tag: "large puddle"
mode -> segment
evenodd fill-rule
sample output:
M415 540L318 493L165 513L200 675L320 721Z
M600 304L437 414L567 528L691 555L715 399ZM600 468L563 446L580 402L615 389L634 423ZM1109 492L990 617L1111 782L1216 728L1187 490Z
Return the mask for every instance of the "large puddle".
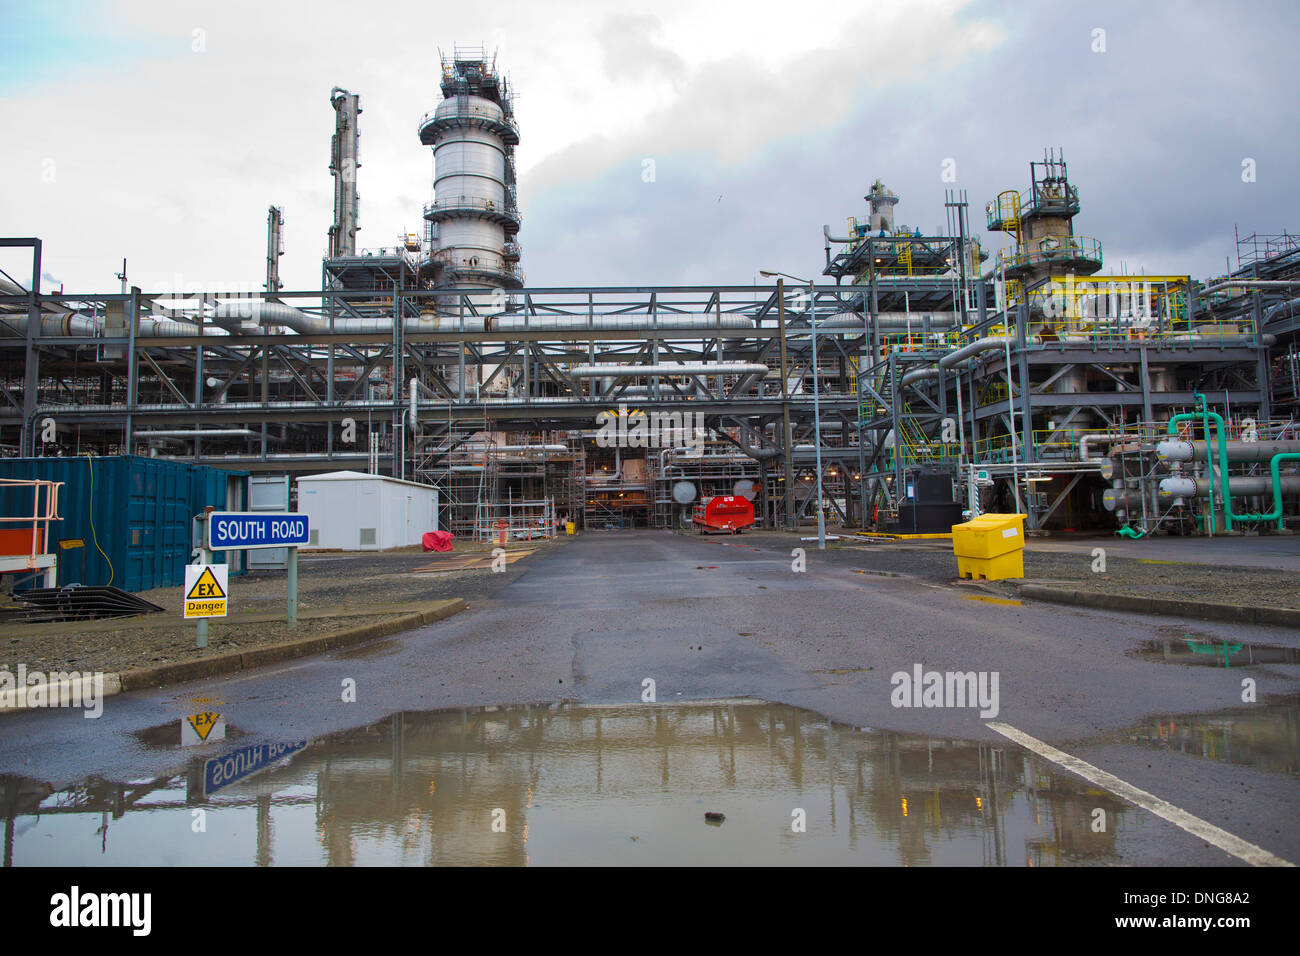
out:
M1199 715L1165 715L1151 717L1122 735L1123 741L1157 750L1170 751L1271 772L1300 774L1300 696L1272 698L1269 703L1253 705L1236 710Z
M184 773L121 784L91 779L62 791L19 777L0 778L5 820L4 865L30 865L677 864L1051 865L1120 863L1135 842L1149 843L1167 825L1012 746L901 735L839 725L809 711L757 702L596 707L561 704L397 714L371 726L315 740L207 745ZM1094 832L1095 808L1106 810L1105 832Z

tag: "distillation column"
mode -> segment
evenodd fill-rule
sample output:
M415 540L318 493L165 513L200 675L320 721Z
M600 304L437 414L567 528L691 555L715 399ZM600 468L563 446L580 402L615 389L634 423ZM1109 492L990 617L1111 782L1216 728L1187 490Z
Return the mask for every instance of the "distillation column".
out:
M422 119L418 129L421 142L434 150L434 199L425 206L429 243L425 272L440 290L482 290L472 300L479 314L500 313L505 305L501 290L521 288L524 280L516 264L520 253L516 238L520 225L514 185L514 148L519 139L506 80L496 73L495 62L479 51L458 51L442 58L442 102ZM447 382L459 390L461 380L459 364L445 368ZM438 300L438 312L456 314L460 304L448 297Z
M336 86L331 91L331 103L336 112L336 129L331 142L331 157L330 172L334 179L334 219L329 231L329 258L355 255L358 226L358 200L356 171L359 167L359 96Z

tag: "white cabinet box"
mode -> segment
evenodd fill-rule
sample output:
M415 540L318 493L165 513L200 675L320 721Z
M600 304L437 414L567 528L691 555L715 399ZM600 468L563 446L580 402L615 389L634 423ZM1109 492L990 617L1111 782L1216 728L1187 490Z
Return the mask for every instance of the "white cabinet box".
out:
M420 544L422 535L438 529L438 490L432 486L354 471L337 471L298 479L298 511L310 516L310 548L337 549L348 551L378 551Z

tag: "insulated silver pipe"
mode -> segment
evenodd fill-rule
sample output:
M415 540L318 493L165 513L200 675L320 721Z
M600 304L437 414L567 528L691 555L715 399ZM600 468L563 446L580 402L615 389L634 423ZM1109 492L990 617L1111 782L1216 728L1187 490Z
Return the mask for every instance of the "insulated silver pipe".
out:
M897 329L909 329L921 333L923 322L928 318L930 327L945 329L955 326L959 320L955 312L882 312L876 314L876 323L880 328ZM865 327L865 315L854 312L840 312L825 318L818 318L817 323L818 329L845 327Z
M1267 289L1276 288L1300 288L1300 280L1270 280L1248 279L1237 279L1217 282L1200 290L1200 295L1206 295L1225 288Z
M949 353L940 358L938 364L940 368L948 368L980 352L1007 347L1010 344L1014 344L1014 338L1007 336L991 336L981 338ZM927 368L912 370L903 376L901 384L908 385L925 378L938 376L939 370L932 366ZM1038 337L1028 337L1026 342L1036 342Z
M102 320L69 312L65 312L58 314L45 314L40 317L38 336L59 336L92 337L100 335L102 328ZM5 313L0 319L0 334L11 333L20 336L25 336L28 328L29 318L27 313Z
M1246 462L1269 462L1275 455L1300 453L1300 440L1280 440L1251 442L1237 441L1227 441L1225 450L1229 461ZM1163 461L1206 461L1206 441L1167 440L1159 442L1156 447L1157 457ZM1214 441L1216 460L1219 455L1220 441Z
M1292 312L1298 307L1300 307L1300 298L1295 298L1271 307L1263 314L1263 322L1265 325L1284 314Z
M1092 458L1090 454L1089 444L1094 441L1110 441L1114 442L1140 440L1142 435L1132 433L1122 434L1098 433L1084 434L1079 440L1080 460L1099 464L1104 460L1110 459Z
M488 323L491 331L560 330L583 330L589 328L599 330L660 329L706 330L713 328L735 329L754 328L754 321L746 316L669 315L656 317L643 315L559 316L535 316L507 315L488 317Z
M1142 493L1138 490L1132 490L1109 488L1103 491L1103 507L1108 511L1126 511L1132 508L1142 506Z
M261 433L247 428L240 429L211 429L207 430L191 429L164 429L135 431L134 435L138 438L188 438L225 437L261 437Z
M40 336L101 337L104 333L104 319L66 311L58 314L42 315L39 329ZM191 323L160 316L147 316L139 318L137 334L142 337L179 337L199 334L198 326ZM26 335L28 315L13 313L0 318L0 332L12 331L19 335Z
M463 325L465 332L505 331L644 330L706 330L712 328L737 329L754 328L753 320L744 316L650 316L646 315L564 316L524 316L520 315L464 316L426 312L422 316L405 318L404 329L408 332L427 332L460 331ZM233 332L256 333L264 326L285 326L300 334L320 334L330 332L329 320L281 303L251 301L221 303L213 313L213 322ZM388 317L349 317L335 317L333 331L343 333L367 333L392 331L392 319Z
M633 366L601 365L578 365L571 368L569 373L577 378L662 376L741 374L766 374L769 370L768 366L755 363L733 362L709 363L656 364Z
M905 386L919 380L933 378L938 378L940 374L940 369L935 367L929 367L925 368L915 369L904 374L901 380L901 384Z
M1015 337L1005 336L990 336L978 339L940 358L938 363L941 368L948 368L978 353L1015 344Z
M1195 498L1209 498L1209 480L1192 476L1175 476L1162 479L1159 483L1158 492L1161 497ZM1257 476L1229 476L1227 482L1230 496L1237 497L1271 496L1273 489L1271 475ZM1300 475L1282 475L1280 479L1282 494L1300 494ZM1222 478L1214 482L1214 491L1217 497L1222 494Z
M1257 335L1228 335L1224 336L1194 332L1176 334L1169 336L1168 341L1174 344L1239 345L1250 346L1262 345L1269 346L1276 344L1276 336L1268 333L1261 333Z

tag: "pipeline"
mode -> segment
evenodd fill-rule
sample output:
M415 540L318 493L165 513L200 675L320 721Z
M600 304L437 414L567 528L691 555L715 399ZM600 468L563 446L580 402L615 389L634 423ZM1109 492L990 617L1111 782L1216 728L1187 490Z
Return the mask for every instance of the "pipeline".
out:
M1223 442L1216 440L1215 445L1216 454L1225 453L1227 461L1242 462L1269 462L1275 455L1300 453L1300 440L1281 440L1252 442L1238 441ZM1156 445L1156 455L1161 461L1202 462L1207 461L1208 450L1207 441L1164 440Z
M1223 336L1201 333L1180 333L1171 335L1167 339L1173 344L1198 344L1230 346L1254 346L1258 345L1269 346L1276 344L1276 336L1266 333L1255 335L1227 335Z
M514 331L651 330L753 329L754 321L746 316L670 316L657 318L643 315L608 316L524 316L518 315L464 316L426 312L419 317L406 317L403 328L410 333L460 331L463 320L465 332ZM280 303L250 301L218 304L213 316L214 323L233 332L254 333L261 326L285 326L300 334L323 334L331 331L330 320ZM333 320L333 331L348 334L383 333L392 330L392 317L340 317Z
M656 364L629 366L595 365L577 365L572 367L568 373L578 378L660 376L738 374L766 374L769 370L768 366L755 363L733 362L709 363Z
M90 338L103 337L105 333L105 322L103 318L87 316L73 311L54 315L43 315L40 320L39 335L45 337L71 337ZM200 334L197 325L167 317L151 315L139 318L136 334L141 337L180 337ZM28 315L9 314L0 320L0 330L12 331L19 336L25 336L28 324Z
M940 368L946 369L980 352L1015 344L1015 338L1008 336L988 336L976 340L941 357L938 362L938 368L930 367L910 371L903 376L901 384L908 385L923 378L938 377ZM1027 343L1036 343L1039 337L1027 337Z
M1300 461L1300 452L1282 451L1272 455L1269 460L1274 506L1272 511L1267 513L1234 513L1230 495L1223 495L1222 500L1225 531L1232 531L1234 521L1270 521L1280 519L1283 510L1280 468L1281 461ZM1227 448L1229 443L1226 439L1227 426L1219 414L1209 411L1205 396L1197 391L1193 396L1203 406L1200 415L1205 422L1204 426L1208 439L1211 435L1209 423L1214 422L1218 447L1219 469L1221 475L1227 478L1229 456ZM1197 418L1197 413L1183 413L1170 417L1167 427L1167 435L1176 435L1179 423ZM1211 461L1208 469L1210 496L1209 516L1212 522L1215 509L1213 493L1214 466ZM1243 445L1270 443L1237 443Z
M928 367L913 370L906 373L901 380L901 384L906 386L922 379L934 378L938 378L941 373L940 369L936 367Z
M40 316L38 336L49 336L96 337L102 332L102 321L75 313L65 312L57 315L48 314ZM0 331L11 332L18 337L25 337L30 319L26 314L12 313L0 318Z
M1141 490L1135 489L1124 489L1108 488L1103 491L1102 499L1105 510L1110 511L1126 511L1132 508L1140 508L1142 504Z
M956 326L959 317L953 312L880 312L874 317L878 327L884 329L910 329L918 333L922 333L924 321L928 318L930 327L947 329ZM863 328L866 321L865 315L854 312L840 312L817 320L818 329L827 328L850 327Z
M1292 288L1300 286L1300 280L1291 280L1225 279L1201 289L1199 295L1207 295L1225 288Z
M1158 488L1159 496L1167 498L1208 498L1210 489L1206 479L1193 476L1175 476L1161 479ZM1253 497L1270 495L1273 490L1271 477L1256 475L1252 476L1231 476L1226 479L1229 494L1234 497ZM1300 475L1280 476L1280 485L1283 494L1300 494ZM1222 477L1215 489L1222 495Z
M1262 323L1266 325L1285 314L1292 314L1300 304L1300 298L1294 298L1292 299L1271 307L1263 313Z
M957 363L980 352L1015 344L1015 337L1005 336L988 336L976 340L940 358L938 363L941 368L948 368ZM1037 341L1036 337L1026 341Z
M1106 458L1091 458L1089 454L1089 444L1093 441L1103 441L1108 440L1114 442L1123 441L1140 440L1142 435L1130 433L1116 435L1105 433L1084 434L1079 441L1080 460L1087 462L1099 463L1110 460ZM1107 474L1102 477L1109 477Z
M247 428L233 428L231 429L167 429L135 431L134 436L138 438L184 438L229 437L241 437L262 438L261 433Z
M103 337L106 322L102 317L86 316L56 302L43 301L39 332L41 337ZM164 316L150 315L138 319L137 335L148 337L188 336L198 334L198 327L192 323ZM29 318L26 306L7 305L0 308L4 315L0 322L0 331L10 331L19 336L26 336ZM28 295L29 291L17 284L0 277L0 295Z

